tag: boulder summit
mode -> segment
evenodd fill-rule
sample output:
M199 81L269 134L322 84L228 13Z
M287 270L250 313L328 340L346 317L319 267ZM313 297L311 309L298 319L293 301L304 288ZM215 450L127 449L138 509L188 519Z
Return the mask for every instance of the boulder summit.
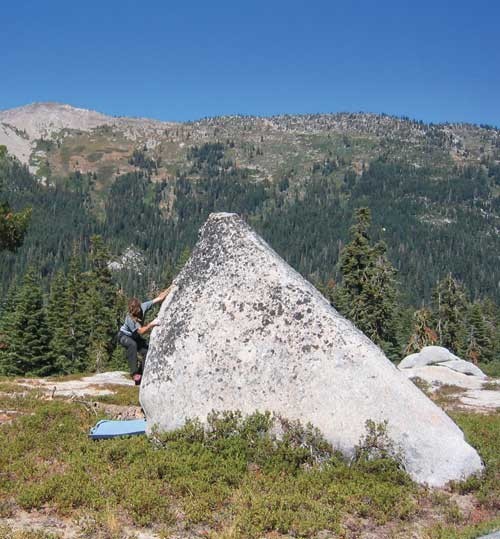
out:
M340 315L316 289L292 268L236 214L218 213L210 215L200 232L200 238L189 260L174 282L173 290L162 306L159 314L160 326L153 330L140 395L140 399L149 425L157 425L160 430L170 430L182 426L187 418L204 418L213 410L241 410L244 414L267 410L317 426L333 445L349 456L365 433L365 424L368 419L378 422L388 420L388 434L402 450L407 471L418 482L436 486L465 477L483 468L477 452L465 442L463 434L454 422L395 367L378 347L350 322Z

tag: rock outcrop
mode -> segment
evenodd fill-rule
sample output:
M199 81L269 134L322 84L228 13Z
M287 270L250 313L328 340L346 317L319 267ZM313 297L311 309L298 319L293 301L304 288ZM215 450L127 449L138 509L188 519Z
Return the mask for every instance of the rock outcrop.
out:
M42 139L54 141L64 139L72 131L76 133L90 132L97 128L104 126L109 126L111 131L116 129L131 141L135 142L139 140L148 147L153 147L159 144L159 138L166 129L178 124L142 118L113 117L91 110L79 108L65 104L49 103L36 103L8 110L0 110L0 145L5 145L10 153L15 155L22 163L29 164L33 157L39 157L47 155L45 151L39 149L35 154L36 141ZM36 167L30 167L32 172L36 174Z
M431 365L446 367L452 370L463 374L475 376L486 379L486 375L477 366L470 362L464 360L455 355L445 348L438 346L428 346L423 348L419 353L411 354L403 359L398 366L399 370L421 367Z
M388 421L388 434L402 450L408 472L416 481L438 486L481 470L480 458L474 449L465 442L461 430L387 359L382 351L331 306L316 289L289 266L254 232L236 214L212 214L201 230L199 240L190 259L174 282L173 290L162 306L159 316L161 325L153 330L140 395L140 399L149 425L168 430L181 426L187 418L198 417L203 421L211 410L238 409L245 413L261 410L275 411L289 418L314 423L335 447L349 455L364 434L366 420Z
M401 361L398 367L407 378L413 380L421 380L428 384L428 390L432 392L438 390L444 386L448 386L448 390L455 388L456 400L454 405L460 408L471 409L478 411L484 411L493 410L500 407L500 385L497 390L491 383L486 375L475 365L458 357L445 348L437 346L426 346L418 353L409 355Z

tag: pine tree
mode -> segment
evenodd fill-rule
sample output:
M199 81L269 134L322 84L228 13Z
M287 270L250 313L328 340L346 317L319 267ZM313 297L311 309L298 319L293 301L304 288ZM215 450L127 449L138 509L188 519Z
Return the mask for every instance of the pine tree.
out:
M54 335L58 327L64 324L64 320L63 301L65 297L65 283L66 279L63 271L58 271L50 283L50 290L47 307L47 318L49 329L52 335Z
M117 327L121 324L126 314L127 310L127 304L128 302L127 297L124 293L122 289L118 289L116 293L115 299L114 310L114 314L116 321Z
M483 315L481 304L477 302L472 305L469 316L469 328L468 332L469 334L468 341L469 339L467 354L468 358L474 362L483 361L489 362L493 359L494 355L493 337Z
M168 262L164 265L164 269L161 276L161 281L163 284L165 288L171 285L176 275L176 271L175 266Z
M465 353L466 349L466 319L467 301L465 293L461 285L460 285L449 272L444 279L438 283L433 293L434 319L439 345L442 346L459 355Z
M0 251L5 250L9 250L14 251L22 244L24 236L26 232L31 214L30 209L19 213L14 213L6 202L0 202Z
M108 343L103 340L93 340L90 344L88 355L88 364L91 371L98 373L104 371L106 367L109 363Z
M113 282L108 265L110 258L109 252L100 236L92 236L91 241L91 249L90 256L91 268L87 275L87 286L82 301L81 307L88 333L89 347L88 367L92 370L100 370L107 364L115 344L115 336L118 330L117 309L117 290Z
M360 208L355 212L356 222L351 229L351 240L342 251L340 259L340 267L343 277L342 285L339 294L339 308L352 322L385 351L391 359L396 359L398 355L398 345L396 316L397 302L397 290L395 276L396 272L386 255L386 246L381 242L372 246L368 232L371 222L371 216L369 208Z
M469 338L466 353L466 358L474 364L477 365L480 359L481 355L481 350L474 335L475 334L471 334Z
M494 303L491 299L487 298L482 301L481 304L485 322L492 339L492 361L496 361L500 362L500 306Z
M436 344L438 338L437 334L432 327L433 326L432 315L431 311L425 308L422 308L414 312L413 319L413 329L407 346L405 350L405 354L418 353L423 347Z
M394 360L399 358L398 327L396 319L397 301L397 286L395 277L396 271L386 256L386 247L384 243L377 243L373 250L375 258L371 277L366 282L366 302L367 306L366 319L371 329L370 338L385 350L387 356Z
M54 358L56 370L60 373L68 373L83 372L87 366L89 340L88 335L89 331L88 322L82 309L82 303L86 285L84 277L81 271L79 258L74 254L70 261L64 293L61 303L61 324L55 329L51 345L51 352Z
M31 208L18 213L13 212L8 202L0 201L0 251L7 250L15 251L22 243L28 226L31 215ZM5 145L0 145L0 165L5 165L8 161L7 149ZM0 191L2 187L1 176L0 176Z
M128 371L128 366L125 349L121 345L117 345L112 352L111 357L108 363L107 367L111 369L123 371Z
M41 376L49 374L54 370L50 362L49 347L50 337L44 305L42 291L38 283L39 279L33 269L29 269L15 298L15 309L12 315L12 320L7 338L7 347L3 370L10 375L34 375Z
M115 300L116 292L116 288L113 282L111 272L109 268L109 262L111 257L109 251L100 235L95 235L90 238L91 244L90 251L91 273L92 280L94 284L100 291L106 304L111 306Z
M339 298L339 294L340 288L332 278L330 278L325 283L318 281L315 286L323 295L330 303L333 307L337 307L340 301Z
M344 311L349 310L352 300L359 300L363 293L366 280L366 274L373 262L373 251L370 245L370 240L368 234L368 230L370 226L371 218L370 210L367 208L359 208L355 213L356 224L350 228L351 240L344 248L341 253L340 260L340 269L343 277L342 284L341 304ZM356 320L362 317L355 315Z
M13 282L10 287L2 306L0 313L0 375L6 375L8 371L8 359L7 354L9 341L9 337L12 333L13 329L13 313L15 312L16 304L16 299L18 291L16 282Z
M176 263L174 271L175 271L175 275L179 274L182 269L189 259L191 254L189 247L185 247L181 253Z

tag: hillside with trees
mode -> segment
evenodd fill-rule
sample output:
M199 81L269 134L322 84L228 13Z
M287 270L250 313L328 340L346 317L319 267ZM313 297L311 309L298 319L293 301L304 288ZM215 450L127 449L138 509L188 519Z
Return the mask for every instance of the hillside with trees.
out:
M69 372L65 361L86 369L113 360L113 334L127 295L147 296L167 285L179 270L196 242L198 229L212 211L239 212L293 267L318 286L339 310L354 321L394 359L424 343L440 343L478 362L498 359L500 216L500 131L488 126L430 125L384 115L297 115L271 118L233 117L209 119L148 132L154 143L131 142L118 126L93 127L90 131L70 129L36 141L38 156L45 155L42 169L22 163L3 149L0 158L0 177L5 211L24 219L18 226L26 226L29 210L31 222L17 253L1 252L0 271L3 301L2 325L15 322L9 314L28 297L33 298L32 312L46 312L35 326L43 328L45 315L50 341L39 345L51 349L51 366L59 372ZM54 304L64 311L63 323L89 327L97 319L105 320L101 335L87 335L71 348L76 357L69 360L60 354L69 346ZM35 356L23 372L45 372ZM87 306L105 297L109 300L94 311ZM97 164L107 155L106 168ZM72 316L84 316L84 321L72 321ZM95 161L85 152L93 150ZM97 270L96 247L100 258Z

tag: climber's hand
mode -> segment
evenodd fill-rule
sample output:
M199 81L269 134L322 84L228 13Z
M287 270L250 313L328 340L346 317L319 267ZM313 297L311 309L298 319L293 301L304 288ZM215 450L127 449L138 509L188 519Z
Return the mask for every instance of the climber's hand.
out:
M172 287L168 287L168 288L164 290L155 298L154 297L153 303L159 303L163 301L165 301L164 300L168 294L171 288Z

